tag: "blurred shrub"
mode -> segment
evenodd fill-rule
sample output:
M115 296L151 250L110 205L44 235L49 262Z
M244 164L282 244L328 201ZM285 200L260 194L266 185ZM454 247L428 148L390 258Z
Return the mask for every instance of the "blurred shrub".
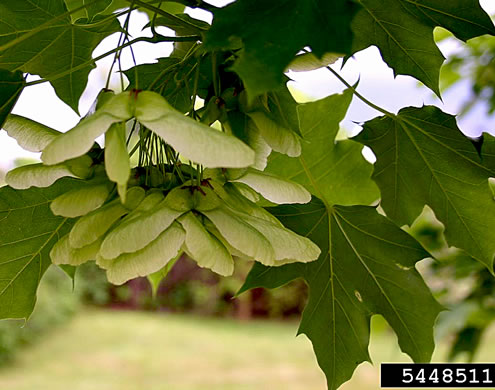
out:
M182 257L175 265L160 285L156 297L152 297L151 288L146 278L140 278L130 281L122 286L111 286L106 280L105 273L93 263L88 263L78 268L76 276L76 289L82 301L86 304L126 309L183 312L190 312L202 315L219 316L232 316L245 319L253 317L282 318L301 315L307 296L307 288L304 282L300 280L292 282L278 289L272 290L256 289L245 293L239 296L235 295L240 288L251 266L250 262L237 260L234 276L227 278L220 277L208 270L200 268L186 257Z
M28 322L10 320L0 321L0 365L3 365L12 360L17 350L22 347L40 339L46 333L54 331L58 325L63 324L71 318L80 306L79 294L76 292L72 293L72 284L69 278L59 269L55 267L50 267L43 278L38 291L38 300L34 311Z
M463 98L460 115L464 115L470 111L479 103L485 103L490 114L495 113L495 38L486 35L469 40L461 46L460 46L456 53L450 56L442 68L440 82L442 92L461 82L470 82L470 94L467 98ZM436 35L437 41L448 40L455 43L456 41L452 34L440 28Z
M426 206L423 212L414 223L409 230L436 259L422 268L422 273L438 300L449 310L441 313L436 325L436 335L438 339L445 339L450 342L449 360L453 360L461 357L465 360L472 361L476 353L486 329L495 322L495 280L488 269L459 249L447 246L444 236L444 226L436 219L434 213Z

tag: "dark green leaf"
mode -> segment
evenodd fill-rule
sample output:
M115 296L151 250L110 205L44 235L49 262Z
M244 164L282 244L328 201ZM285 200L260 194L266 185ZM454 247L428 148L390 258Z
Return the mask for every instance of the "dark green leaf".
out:
M74 21L81 18L88 18L88 13L90 21L95 15L99 14L108 15L118 10L121 10L130 7L132 2L125 0L99 0L98 2L89 6L88 11L82 10L73 14L72 15ZM143 0L144 3L148 3L152 6L160 8L160 9L173 14L179 13L184 11L185 7L184 5L174 2L168 1L159 2L155 0ZM88 0L65 0L67 7L71 10L82 6L91 2ZM147 14L150 19L154 16L154 12L140 6L139 9Z
M460 39L465 41L472 38L486 34L495 35L495 28L490 18L481 7L478 0L452 0L448 1L442 0L400 0L401 5L418 19L424 23L432 27L442 27L450 31Z
M74 282L76 272L77 268L77 267L65 264L61 264L57 266L72 280L73 284Z
M495 137L488 133L483 133L482 151L481 155L483 163L492 173L492 177L495 177Z
M171 14L183 13L186 7L182 4L170 1L159 2L151 0L152 1L144 1L147 3ZM154 12L144 7L140 7L139 9L147 14L150 20L155 16ZM127 1L127 7L131 3Z
M187 112L191 107L191 98L192 92L188 93L189 85L185 85L189 80L181 80L176 77L180 71L178 66L181 60L180 58L170 57L158 59L158 63L152 64L145 64L134 67L124 72L130 82L129 88L137 88L136 79L139 84L138 87L144 89L148 89L152 86L160 87L163 86L162 94L173 107L182 112Z
M36 292L41 278L51 262L49 255L51 248L60 237L67 233L72 225L72 221L66 218L54 216L50 210L49 205L52 200L68 190L78 186L80 182L68 179L61 179L49 188L33 188L21 191L6 187L0 188L0 319L9 318L28 318L33 310L36 299Z
M449 361L453 360L459 355L464 354L464 353L468 355L469 362L472 362L475 354L478 349L480 344L481 338L483 334L486 329L482 327L467 326L461 330L455 335L455 339L448 356Z
M384 60L392 67L395 75L399 74L410 75L421 81L438 95L440 95L439 86L439 74L444 58L433 39L433 28L418 19L404 8L400 1L394 0L360 0L359 2L363 7L356 16L352 25L355 37L353 47L353 51L358 51L373 45L378 47Z
M357 8L353 2L345 0L316 0L312 1L300 0L239 0L214 12L213 24L204 41L208 50L243 47L233 68L239 75L247 88L250 98L265 92L278 88L283 83L283 72L299 50L309 45L318 57L328 52L350 53L352 38L350 22Z
M373 314L382 314L398 335L400 348L418 362L428 362L434 349L433 326L441 307L434 299L415 267L415 263L429 255L418 242L383 216L377 213L375 208L366 206L330 206L314 197L310 204L280 206L270 210L284 225L297 233L308 237L321 248L322 254L316 262L268 268L256 263L241 290L257 287L278 287L297 277L303 277L310 287L308 303L304 311L299 331L311 339L320 366L326 374L329 389L335 389L349 379L359 363L371 360L368 353L370 318Z
M299 131L299 125L297 111L298 104L295 100L287 87L286 83L290 79L284 78L285 84L281 87L258 97L249 107L249 111L262 111L273 121L283 127L301 135Z
M421 212L426 204L430 206L439 220L445 225L445 236L449 244L462 249L493 271L493 260L495 253L495 202L489 189L488 180L490 173L489 169L483 166L474 145L459 130L453 117L432 106L426 106L422 108L403 108L397 116L377 118L366 123L363 131L354 139L372 148L377 158L373 177L381 191L383 208L389 217L401 225L412 223Z
M95 2L94 0L65 0L66 5L69 11L85 6L87 7L79 11L71 14L72 21L76 21L79 19L87 19L91 22L95 16L103 12L109 7L113 0L99 0ZM127 7L128 5L131 3L127 3ZM124 6L120 8L124 8Z
M330 96L315 102L299 105L297 109L300 133L303 138L301 155L296 158L290 158L285 155L274 152L270 155L267 171L297 182L305 186L311 193L324 199L329 203L346 205L357 204L369 204L378 199L379 195L377 187L370 178L372 169L371 164L367 163L361 153L361 147L349 140L335 142L335 138L339 129L339 123L344 117L352 98L352 93L349 89L343 94Z
M69 15L64 16L67 11L63 0L38 0L35 8L30 0L19 0L5 5L0 5L0 66L11 71L19 70L38 75L49 80L52 84L58 96L77 112L79 99L86 86L89 72L95 67L91 60L93 51L103 38L120 30L120 25L116 19L110 18L106 21L97 20L95 24L73 24ZM57 20L44 28L39 27L55 19ZM23 34L33 34L27 39L23 39ZM1 49L6 45L6 50Z
M193 58L185 63L181 63L181 58L173 57L167 57L165 58L158 58L158 63L139 65L129 69L124 72L130 82L129 89L135 88L144 89L153 89L159 91L173 107L182 112L187 112L191 109L193 86L193 80L188 77L197 61ZM211 70L207 73L200 72L198 83L198 89L203 91L207 89L210 83L210 78ZM211 62L209 68L211 69Z
M164 26L174 30L178 36L197 35L197 29L187 27L182 24L175 23L169 19L159 16L157 16L154 21L154 26ZM176 14L177 17L188 22L190 24L206 31L210 26L209 24L203 21L193 18L187 14ZM153 23L150 21L146 26L147 28Z
M0 127L1 129L9 114L12 110L25 85L25 81L22 72L18 71L13 73L3 69L0 69Z

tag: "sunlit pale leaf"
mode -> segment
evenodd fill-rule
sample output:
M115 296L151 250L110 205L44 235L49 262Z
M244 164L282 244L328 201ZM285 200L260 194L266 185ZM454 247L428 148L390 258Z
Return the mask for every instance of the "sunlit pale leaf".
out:
M67 234L57 241L50 252L50 257L53 263L59 265L65 265L78 266L90 260L95 260L102 241L101 238L88 245L77 249L70 246L69 235Z
M300 184L286 180L271 174L262 172L254 169L248 169L247 173L231 181L242 183L247 185L262 195L266 199L274 203L280 204L301 203L308 203L311 199L310 193Z
M9 136L15 139L22 148L32 152L40 152L61 133L40 123L25 117L13 114L10 114L7 119L3 127L7 132Z
M134 218L124 221L107 235L102 245L100 252L103 257L109 259L115 258L121 254L135 252L142 249L155 239L175 221L183 212L174 210L170 208L163 202L162 203Z
M185 241L185 249L191 258L195 260L200 267L208 268L217 273L224 276L230 276L234 270L234 262L228 250L212 235L205 229L191 211L183 216L178 220L186 232Z
M334 53L325 53L322 58L318 58L312 53L304 53L296 56L290 63L287 70L298 72L303 72L315 70L332 64L342 58L344 56Z
M231 246L247 256L265 264L273 264L275 259L275 253L270 243L260 232L231 212L226 209L216 209L202 212L215 226L218 231Z
M44 148L41 158L44 163L48 165L56 164L72 158L80 156L88 152L94 144L96 138L105 133L112 124L130 119L133 113L129 103L131 98L128 93L122 93L113 97L92 115L84 119L75 127L57 137Z
M301 144L299 138L295 133L272 120L268 116L262 112L252 112L248 115L254 122L261 135L268 145L274 150L292 157L296 157L300 155L301 151Z
M295 262L309 262L317 259L321 252L319 247L306 237L299 236L290 230L278 225L262 219L250 216L245 216L244 221L251 225L262 234L270 243L274 250L276 261L271 265L280 265Z
M126 145L125 132L125 124L121 122L112 125L105 134L105 168L107 175L110 180L115 182L121 187L121 191L119 193L123 202L125 202L126 186L130 176L130 160Z
M14 169L8 172L5 178L7 184L16 189L26 189L30 187L49 187L57 180L63 177L87 178L92 172L91 167L92 159L86 156L82 156L88 158L80 158L68 161L65 163L49 166L44 165L40 163L25 165Z
M136 118L145 126L152 130L161 137L185 158L208 167L245 167L254 163L255 152L237 138L206 126L183 115L171 107L160 95L150 92L141 92L136 103Z
M106 200L110 192L109 184L89 184L81 188L69 191L61 195L52 201L50 208L54 214L72 218L84 215L100 207Z
M92 243L105 234L115 222L135 208L144 199L144 190L138 187L133 187L127 191L127 201L124 206L121 202L119 198L85 215L76 221L69 235L70 242L70 246L74 248L81 248Z
M166 265L170 261L177 257L183 244L185 236L184 230L177 224L173 224L163 232L147 246L133 253L125 253L114 259L105 261L97 259L97 263L103 266L107 271L107 277L110 282L117 285L122 284L131 279L141 276L145 276L158 271Z

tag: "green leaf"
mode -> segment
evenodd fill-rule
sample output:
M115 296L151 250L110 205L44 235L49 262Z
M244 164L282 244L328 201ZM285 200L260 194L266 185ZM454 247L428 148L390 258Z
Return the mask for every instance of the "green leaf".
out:
M328 203L345 205L360 204L369 204L378 199L379 194L375 184L370 179L372 166L364 160L359 146L349 140L339 141L334 141L339 129L339 123L344 117L352 98L352 92L348 90L342 94L330 96L315 102L299 105L298 109L300 132L303 138L301 155L297 158L290 158L278 153L272 153L266 171L301 184L314 195L325 199Z
M162 96L156 93L145 91L139 94L136 106L136 117L138 121L161 137L185 158L208 167L245 167L254 163L255 152L237 138L214 129L185 116L171 107Z
M181 251L176 257L168 262L163 268L156 272L147 275L147 278L151 286L153 298L156 298L159 287L161 283L172 269L175 264L180 258L183 255Z
M409 12L424 23L432 27L442 27L452 32L456 37L465 41L472 38L486 34L495 35L495 28L489 16L481 7L478 0L452 0L447 2L440 0L400 0L401 5Z
M76 275L77 267L69 265L63 264L57 266L59 267L70 279L72 283L73 288L74 290L75 284L75 279Z
M288 70L298 72L303 72L315 70L324 67L328 66L334 63L344 56L333 53L325 53L321 59L317 57L312 53L302 53L304 54L297 55L291 62L288 67Z
M231 276L234 270L234 262L231 255L221 242L208 232L192 212L188 212L179 218L178 221L186 232L184 245L186 253L202 268L208 268L217 273L223 276Z
M143 2L167 12L183 19L181 13L185 11L185 5L178 2L168 1L144 0ZM150 20L155 17L158 19L164 20L165 19L170 21L170 19L167 19L151 10L144 7L140 5L139 10L147 14ZM120 8L129 7L131 3L125 0L114 0L109 10L115 10ZM163 24L164 25L171 24L170 28L174 29L175 24L171 23ZM195 29L193 33L198 33ZM180 15L174 15L176 14L180 14ZM108 11L104 12L107 13Z
M185 21L191 25L190 27L172 20L169 18L161 16L157 16L154 21L155 26L164 26L169 28L173 30L177 33L177 36L197 35L198 31L198 28L202 30L207 30L211 27L207 22L193 18L189 15L184 13L179 13L184 11L185 7L183 5L181 10L172 11L168 10L167 12L172 13L178 18ZM161 4L175 4L167 2ZM148 28L151 24L151 22L146 25ZM153 16L151 14L150 20Z
M40 152L52 141L59 135L62 133L33 120L25 117L13 114L10 114L7 119L3 127L7 132L9 136L15 139L22 148L32 152Z
M66 218L54 216L50 210L49 205L52 200L69 189L75 188L81 184L77 181L68 179L62 179L49 188L40 189L36 188L20 191L7 187L0 188L0 318L21 318L28 319L35 305L37 288L41 278L50 264L49 251L61 236L67 233L71 226L71 222Z
M415 263L429 255L419 243L372 207L366 206L329 206L315 197L311 203L304 205L284 205L270 210L286 226L300 235L306 236L321 247L321 254L318 261L306 264L294 264L270 268L257 264L252 269L241 291L260 286L271 288L280 286L296 278L303 277L309 286L309 299L303 314L299 332L307 335L312 342L320 366L326 374L329 389L333 390L349 379L359 363L371 360L368 353L370 318L373 314L381 314L396 332L401 349L412 357L415 362L428 362L434 349L433 326L441 307L434 299L415 267Z
M158 63L148 64L144 64L133 67L124 72L130 83L128 89L137 88L148 89L154 84L157 86L163 86L161 93L174 108L181 112L185 113L189 111L192 103L190 90L191 86L189 86L188 81L185 77L184 71L190 70L190 66L181 65L181 58L173 57L167 57L165 58L158 58ZM156 82L161 80L161 83Z
M243 47L232 69L241 77L251 99L260 94L277 88L282 84L284 77L283 72L300 49L309 45L317 57L321 57L327 52L350 53L352 37L350 23L357 9L353 2L345 0L336 0L332 1L322 0L309 1L303 0L273 0L268 2L261 0L239 0L214 12L213 24L206 36L205 45L208 50L212 50Z
M206 98L212 81L211 70L212 65L210 56L202 57L199 63L197 56L192 56L187 59L182 58L185 54L177 53L175 50L170 57L157 58L158 62L150 64L143 64L132 67L124 72L130 83L128 89L156 90L166 99L169 104L182 113L186 113L190 111L192 107L192 95L196 75L195 68L199 66L197 93L199 97ZM180 42L173 45L179 44L196 44L193 42ZM191 78L191 74L194 74L194 78Z
M96 15L100 14L108 8L112 2L112 0L97 0L96 2L93 0L64 0L66 4L69 11L85 6L87 7L78 12L72 13L71 16L72 21L76 21L79 19L87 19L90 21L92 21ZM126 3L125 6L129 6L130 3Z
M479 155L470 140L461 133L456 124L455 118L432 106L427 106L420 108L404 108L395 116L377 118L366 123L363 131L354 139L371 147L377 158L373 178L379 186L382 196L381 204L388 216L400 225L411 224L423 209L424 205L429 205L437 217L445 226L445 235L449 245L463 249L471 256L485 265L493 273L493 260L495 253L494 223L495 219L495 203L488 185L490 170L482 165Z
M392 0L358 0L363 7L357 14L352 25L354 34L353 51L356 52L375 44L379 49L383 58L396 74L410 75L421 81L439 96L439 74L444 58L433 39L433 28L419 20L404 7L402 1Z
M483 133L482 156L481 156L484 167L485 166L492 171L491 176L495 178L495 137L488 133Z
M89 184L83 187L69 191L59 196L53 200L50 206L51 209L54 214L72 218L78 217L86 214L100 207L108 197L110 192L110 188L108 183L102 184Z
M125 253L114 259L109 260L99 257L97 259L97 264L107 270L107 277L110 282L117 285L122 284L131 279L141 276L145 276L158 271L164 267L167 263L177 257L183 244L185 235L184 230L176 223L169 227L147 246L133 253Z
M99 20L93 24L80 24L72 23L70 16L66 14L67 10L63 0L37 0L34 7L31 0L17 0L4 3L0 8L0 67L12 71L20 71L38 75L49 80L55 89L57 95L77 113L79 99L86 86L89 72L96 66L91 62L93 49L107 36L120 30L120 25L114 17L105 21ZM43 25L57 19L48 25ZM28 34L29 38L22 38Z
M25 85L25 81L22 72L18 71L14 72L10 72L4 69L0 69L0 128L3 128L4 122L6 121L7 117L12 110L23 89Z

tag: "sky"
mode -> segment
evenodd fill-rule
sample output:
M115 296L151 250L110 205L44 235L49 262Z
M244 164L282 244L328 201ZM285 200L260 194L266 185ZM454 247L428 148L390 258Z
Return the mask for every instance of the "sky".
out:
M354 55L341 70L341 61L332 66L352 85L359 79L358 91L374 103L392 112L397 112L400 108L408 106L420 106L424 104L433 104L452 114L456 113L469 92L469 86L466 82L445 93L442 102L416 80L408 76L399 76L394 78L392 70L382 61L378 49L372 47ZM13 112L30 118L61 131L65 131L76 125L80 117L66 105L58 99L49 83L43 83L25 89L15 107ZM289 72L288 76L292 79L289 86L299 90L310 99L318 99L341 91L345 88L326 68L310 72ZM83 116L92 104L99 90L105 85L106 75L113 58L110 56L97 63L97 68L90 73L88 86L80 100L79 109ZM476 111L458 121L460 127L467 135L475 136L485 131L495 134L495 116L487 116L484 107L477 107ZM37 154L25 151L2 130L0 134L0 170L11 169L14 158L21 157L39 158ZM352 134L360 130L359 124L380 114L354 98L346 118L341 125ZM133 46L135 55L141 63L152 63L159 57L165 57L171 52L172 48L170 43L152 44L141 42ZM148 21L144 13L133 13L130 32L133 37L145 35L150 36L149 31L141 32L142 26ZM94 51L93 58L115 47L118 40L118 34L114 34L103 41ZM441 45L440 48L446 57L460 48L460 43L451 41ZM479 0L482 6L489 14L495 14L495 0ZM122 59L122 66L124 70L133 66L130 50L126 50ZM210 13L187 10L193 16L211 22ZM159 32L165 35L172 35L173 31L160 27ZM119 77L115 75L111 81L116 88L119 84ZM215 1L216 5L227 4L228 0ZM38 76L30 76L28 80L36 80Z

